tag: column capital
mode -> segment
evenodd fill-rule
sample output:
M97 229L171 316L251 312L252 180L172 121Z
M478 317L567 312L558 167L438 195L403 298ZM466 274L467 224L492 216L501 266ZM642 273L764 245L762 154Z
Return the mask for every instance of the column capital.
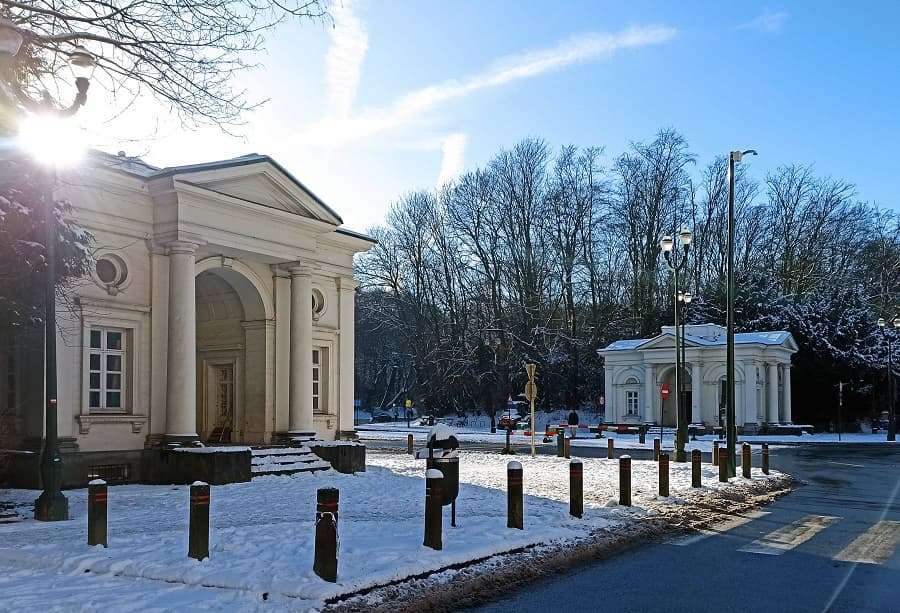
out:
M175 240L165 243L165 245L169 254L194 254L200 246L200 243L191 241L179 240Z
M300 277L308 277L312 275L313 271L312 267L307 264L299 264L295 263L287 266L287 269L290 274L291 278Z

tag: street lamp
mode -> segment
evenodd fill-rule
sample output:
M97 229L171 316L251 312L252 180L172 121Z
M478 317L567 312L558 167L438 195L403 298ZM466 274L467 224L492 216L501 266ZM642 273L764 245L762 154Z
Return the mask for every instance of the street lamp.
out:
M727 243L727 318L726 385L727 392L726 411L726 437L728 460L728 477L735 477L736 432L735 417L735 367L734 344L734 228L735 224L734 205L735 163L739 163L745 155L758 155L755 150L749 149L744 151L735 150L730 152L729 156L728 177L729 187L728 198Z
M894 383L892 357L892 336L887 332L888 324L884 318L878 318L877 325L881 328L888 345L888 368L887 377L889 396L888 424L887 441L896 441L896 419L895 410ZM900 317L895 317L891 323L895 329L900 329Z
M42 183L40 204L44 213L46 270L44 291L45 395L45 442L41 457L41 474L43 491L35 502L35 519L45 521L68 520L68 501L61 491L62 465L58 442L57 398L55 283L56 277L56 244L57 236L53 189L55 184L55 154L35 161L51 163ZM85 104L91 75L96 62L93 55L81 46L76 46L69 56L71 69L75 78L77 94L72 104L65 108L58 107L45 90L40 101L31 100L15 80L15 71L11 65L15 61L26 35L12 23L0 19L0 60L8 70L4 74L4 94L12 93L15 99L9 101L11 108L17 103L31 114L27 119L33 124L39 121L58 122L60 118L71 116ZM51 149L46 153L57 153Z
M679 288L679 274L684 269L693 237L692 232L684 227L676 236L683 249L681 256L678 256L678 251L675 247L675 240L670 236L666 235L661 238L659 245L669 269L673 273L675 298L674 306L675 348L676 357L675 370L675 391L676 437L675 462L686 462L685 446L687 438L687 425L682 405L682 378L681 374L682 364L680 347L683 343L679 329L679 303L683 295Z
M685 339L686 337L685 328L687 316L687 306L692 300L691 292L683 291L678 294L677 300L682 303L681 322L681 368L685 371L681 374L686 374L686 344ZM678 391L682 399L685 423L688 427L692 420L688 417L691 416L691 407L686 402L683 379L682 376L681 383L681 387ZM692 389L695 389L696 383L692 381Z

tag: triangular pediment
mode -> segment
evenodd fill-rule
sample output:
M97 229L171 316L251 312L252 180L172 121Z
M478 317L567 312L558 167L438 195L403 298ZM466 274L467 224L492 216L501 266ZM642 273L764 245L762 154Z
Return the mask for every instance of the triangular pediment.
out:
M177 180L220 194L263 206L277 209L335 225L343 223L338 215L282 167L268 156L253 155L222 161L166 169L159 174L171 175Z
M638 347L637 350L641 351L653 349L675 349L675 337L671 334L666 333L654 337ZM692 341L688 338L685 342L685 346L691 347L700 345Z

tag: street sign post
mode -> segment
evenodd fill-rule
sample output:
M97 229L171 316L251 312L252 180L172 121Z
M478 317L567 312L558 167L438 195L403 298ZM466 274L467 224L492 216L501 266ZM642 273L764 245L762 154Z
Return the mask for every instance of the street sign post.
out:
M537 394L537 389L535 381L536 364L526 364L526 370L529 380L526 385L525 392L526 399L530 402L530 420L531 442L531 454L533 458L536 454L535 445L535 430L536 426L535 419L535 401Z

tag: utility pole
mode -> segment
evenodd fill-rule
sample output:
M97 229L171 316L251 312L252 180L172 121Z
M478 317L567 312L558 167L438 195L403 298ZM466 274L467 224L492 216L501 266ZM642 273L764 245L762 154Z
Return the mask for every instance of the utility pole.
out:
M838 424L837 424L839 443L842 439L842 397L843 383L841 380L838 385L839 392L838 403Z

